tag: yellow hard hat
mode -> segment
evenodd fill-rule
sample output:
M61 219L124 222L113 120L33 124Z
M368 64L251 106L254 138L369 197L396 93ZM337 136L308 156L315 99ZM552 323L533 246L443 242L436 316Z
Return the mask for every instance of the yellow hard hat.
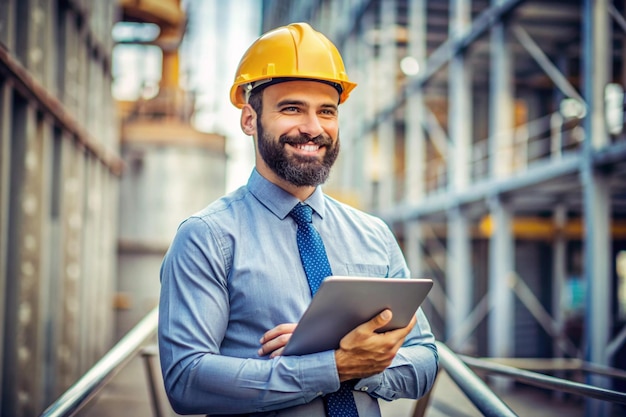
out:
M336 47L322 33L315 31L308 23L294 23L270 31L258 38L247 50L241 60L237 69L234 82L230 92L231 102L240 109L247 101L249 93L258 86L288 79L307 79L326 82L336 87L340 94L339 104L344 102L356 85L348 79L342 59Z

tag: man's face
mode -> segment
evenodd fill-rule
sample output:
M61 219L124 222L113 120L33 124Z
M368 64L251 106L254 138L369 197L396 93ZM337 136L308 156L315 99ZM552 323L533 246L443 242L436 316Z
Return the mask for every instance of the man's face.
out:
M339 153L338 118L338 92L332 87L322 83L310 81L291 81L268 86L263 93L263 112L257 123L258 152L266 166L279 178L297 187L316 186L325 182Z

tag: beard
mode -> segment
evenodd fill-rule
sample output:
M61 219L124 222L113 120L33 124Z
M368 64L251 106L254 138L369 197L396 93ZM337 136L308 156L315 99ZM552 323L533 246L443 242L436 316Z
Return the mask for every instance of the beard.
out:
M339 135L334 145L331 138L323 134L314 138L304 135L295 136L281 135L278 141L265 132L259 120L257 125L259 153L264 161L273 172L284 180L298 187L307 186L316 186L324 183L327 179L339 152L340 146ZM321 160L315 156L289 155L285 149L285 144L296 145L308 143L312 142L317 145L326 147L326 152Z

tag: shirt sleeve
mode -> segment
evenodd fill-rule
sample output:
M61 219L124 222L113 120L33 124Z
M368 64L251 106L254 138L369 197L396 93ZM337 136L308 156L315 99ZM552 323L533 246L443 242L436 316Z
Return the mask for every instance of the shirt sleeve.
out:
M374 398L379 398L389 401L401 398L418 399L425 395L433 386L438 370L438 355L434 337L427 319L421 308L416 312L417 323L398 352L391 365L384 372L360 380L355 386L356 390L367 392ZM390 262L390 277L404 277L411 276L401 251L393 235L389 229L387 241L389 250Z
M339 385L333 351L328 351L302 357L278 357L274 359L261 358L257 359L231 357L220 354L220 346L229 323L229 303L227 279L227 266L230 261L227 243L201 218L191 218L182 224L162 264L158 338L161 364L167 395L176 413L191 414L222 413L247 413L274 410L307 403L324 394L336 391Z
M408 337L389 367L383 372L361 380L355 385L355 389L368 392L371 396L389 401L401 398L418 399L425 395L433 386L438 370L438 354L430 328L423 313L420 308L417 313L418 322Z

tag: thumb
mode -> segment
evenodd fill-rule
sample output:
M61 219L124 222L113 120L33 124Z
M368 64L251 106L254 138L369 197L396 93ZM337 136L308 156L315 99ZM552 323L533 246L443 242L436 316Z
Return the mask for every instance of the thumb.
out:
M385 309L379 314L375 317L373 321L374 321L376 325L376 329L384 326L391 320L392 316L393 315L391 310L389 309Z

